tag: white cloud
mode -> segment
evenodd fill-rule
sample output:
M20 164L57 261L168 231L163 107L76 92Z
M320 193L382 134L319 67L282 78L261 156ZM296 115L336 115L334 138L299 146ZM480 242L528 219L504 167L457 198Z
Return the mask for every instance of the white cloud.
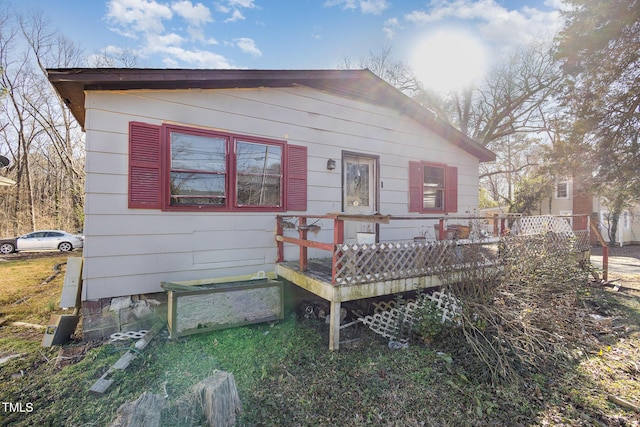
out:
M362 0L359 5L362 13L367 14L379 15L390 6L386 0Z
M140 57L157 58L167 67L189 66L199 68L233 68L231 62L221 54L203 50L195 46L208 46L219 45L218 41L207 33L206 25L214 21L210 9L200 3L189 0L108 0L106 18L112 30L127 37L140 40L137 47L132 47ZM260 52L251 39L236 39L233 46L253 55L260 56ZM254 8L253 0L231 0L224 2L230 13L242 8ZM123 52L121 48L109 46L110 54L118 57L118 49ZM166 30L170 25L173 30L171 33Z
M410 13L405 16L406 20L418 24L426 24L441 21L447 18L456 18L468 20L479 19L488 20L492 18L501 19L506 11L508 10L498 5L492 0L483 0L479 1L467 0L442 1L430 9L430 11L417 10Z
M248 8L255 8L257 7L254 2L254 0L229 0L228 3L230 7L237 7L250 9Z
M123 48L111 45L108 46L104 48L104 53L108 55L112 55L117 56L121 55L126 51Z
M173 3L171 7L173 11L186 20L190 25L198 27L208 22L212 21L211 13L209 9L201 3L197 3L196 5L187 0L184 0Z
M569 6L565 0L545 0L544 2L545 6L549 7L555 10L566 10L571 7Z
M444 1L432 2L428 10L416 10L403 17L408 22L420 26L431 26L436 23L451 19L464 22L467 27L471 23L487 42L503 47L514 46L542 37L548 37L560 27L560 14L556 11L544 11L526 6L516 10L510 10L499 4L494 0L442 0Z
M386 20L383 27L383 31L385 34L387 38L392 39L394 38L396 34L396 30L401 28L400 21L396 18L391 18Z
M225 23L241 21L246 19L242 11L244 9L250 9L259 8L254 2L254 0L227 0L223 1L215 2L215 7L218 12L225 14L230 14L231 16L224 20Z
M185 38L175 33L171 33L163 35L157 34L151 34L147 36L146 43L146 47L145 51L148 53L152 53L163 52L172 47L179 46L185 42Z
M224 22L228 23L229 22L234 22L242 20L245 20L245 16L242 13L242 12L236 9L232 11L231 17L227 18Z
M326 0L324 4L325 7L331 7L339 5L343 5L343 9L355 9L356 7L356 1L354 0Z
M389 3L385 0L328 0L324 2L325 7L342 6L344 10L359 9L364 14L369 14L378 15L380 14L389 7Z
M214 68L223 69L234 68L224 56L212 52L200 50L189 50L174 46L166 49L163 58L163 63L168 67L176 67L183 63L188 64L196 68Z
M223 13L229 13L231 10L232 9L227 6L222 4L216 3L215 6L216 11Z
M145 32L160 32L164 30L163 20L167 20L172 18L172 9L165 5L152 0L110 0L107 4L107 19L109 23L116 26L115 30L128 37L134 37L136 33Z
M252 55L257 57L262 56L262 52L258 49L253 39L242 37L244 38L238 38L234 39L236 44L243 52L248 53Z

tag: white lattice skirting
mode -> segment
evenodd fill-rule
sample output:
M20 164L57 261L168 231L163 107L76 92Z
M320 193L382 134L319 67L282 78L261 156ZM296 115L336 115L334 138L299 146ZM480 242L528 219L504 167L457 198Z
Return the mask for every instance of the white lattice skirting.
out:
M401 304L394 300L391 301L378 303L374 304L375 310L373 315L360 318L361 322L368 326L374 332L384 337L399 341L406 339L405 335L412 329L415 323L419 320L415 315L416 309L421 308L418 301L410 300L405 303ZM450 294L437 291L424 296L432 301L442 315L441 320L442 324L448 321L456 322L461 312L460 304L458 300ZM420 300L423 305L425 300Z

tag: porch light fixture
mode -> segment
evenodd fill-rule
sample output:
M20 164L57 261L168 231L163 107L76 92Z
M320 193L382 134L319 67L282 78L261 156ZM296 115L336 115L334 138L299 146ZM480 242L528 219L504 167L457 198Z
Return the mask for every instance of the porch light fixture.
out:
M333 159L328 159L327 164L327 169L330 170L334 170L336 167L336 161Z

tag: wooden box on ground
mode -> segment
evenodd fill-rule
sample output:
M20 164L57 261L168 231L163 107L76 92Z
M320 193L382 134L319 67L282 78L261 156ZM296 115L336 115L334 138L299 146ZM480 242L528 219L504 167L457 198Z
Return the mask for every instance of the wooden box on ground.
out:
M251 280L216 283L208 283L194 285L187 282L162 282L162 286L168 293L168 326L171 338L220 329L277 320L284 318L283 293L283 282L265 278Z

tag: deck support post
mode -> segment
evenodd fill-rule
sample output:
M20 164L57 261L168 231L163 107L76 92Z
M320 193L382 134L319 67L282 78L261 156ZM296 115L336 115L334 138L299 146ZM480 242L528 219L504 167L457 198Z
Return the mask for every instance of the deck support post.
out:
M340 244L344 243L344 220L339 219L335 219L334 222L334 245L336 244Z
M447 232L445 229L445 221L444 217L439 219L438 230L438 240L446 240L447 238Z
M307 247L300 245L300 255L299 259L300 263L300 271L305 272L307 269L308 264L307 253ZM306 217L299 217L299 238L302 240L307 240L307 222Z
M332 261L332 272L331 283L334 284L336 283L337 257L336 250L336 245L344 243L344 221L335 217L334 222L334 236L333 240Z
M330 301L330 311L329 340L329 349L333 351L334 350L339 350L340 334L341 302L337 301Z
M280 241L276 239L277 251L277 262L284 262L284 242ZM283 236L284 232L284 228L282 223L283 219L279 214L276 218L276 236Z

